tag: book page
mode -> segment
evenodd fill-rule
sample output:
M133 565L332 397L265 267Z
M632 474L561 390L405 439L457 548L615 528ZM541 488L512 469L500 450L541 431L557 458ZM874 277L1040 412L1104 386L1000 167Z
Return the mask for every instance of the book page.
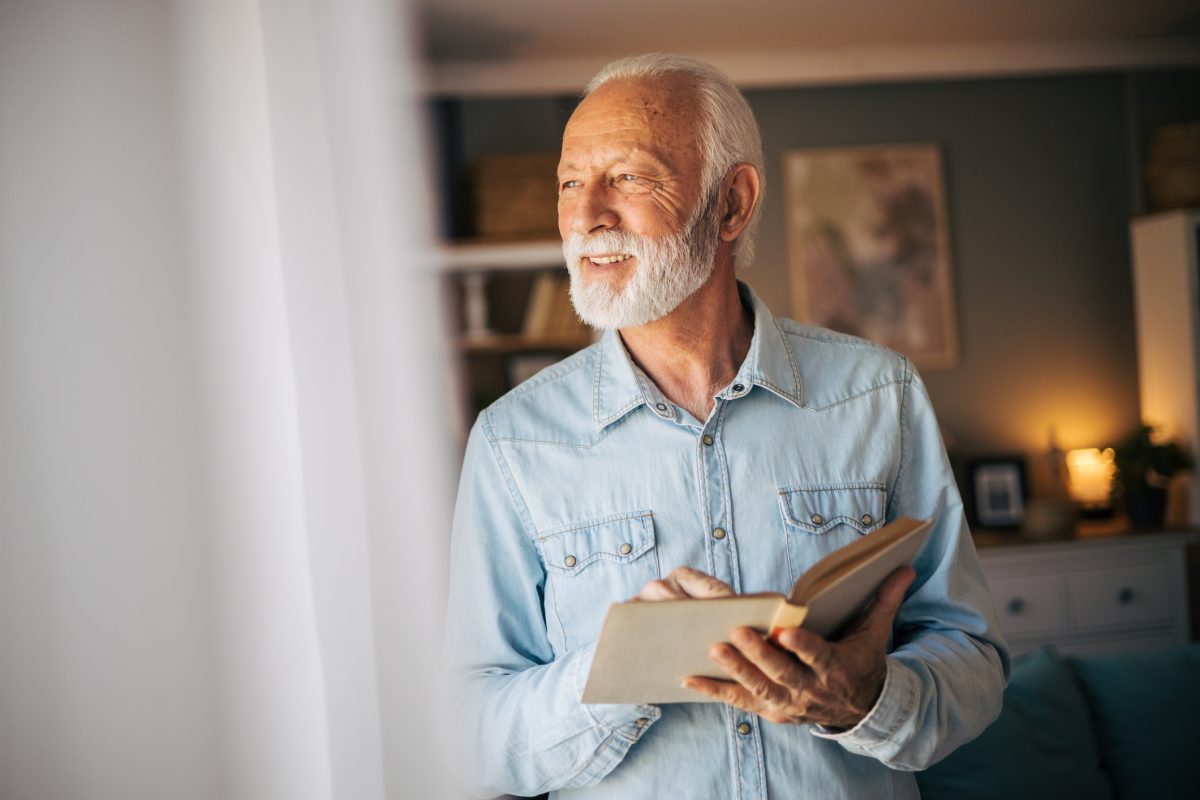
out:
M707 655L713 644L729 641L730 630L739 626L751 626L765 635L777 611L785 602L780 594L761 594L712 599L692 599L612 604L607 614L582 699L586 703L629 703L718 702L680 686L686 676L697 675L729 680L729 676Z
M919 533L917 529L928 523L903 516L871 533L862 536L850 544L840 548L814 564L797 580L789 597L789 602L795 605L806 605L810 599L866 561L878 557L877 552L897 545L901 540Z
M826 561L886 532L891 535L881 537L872 547L859 549L854 557L838 559L834 569L824 571L819 580L810 582L804 604L808 609L803 627L829 639L846 625L858 617L873 598L880 584L898 567L911 562L927 537L930 527L930 522L903 518L853 544L841 549L814 566L819 567Z

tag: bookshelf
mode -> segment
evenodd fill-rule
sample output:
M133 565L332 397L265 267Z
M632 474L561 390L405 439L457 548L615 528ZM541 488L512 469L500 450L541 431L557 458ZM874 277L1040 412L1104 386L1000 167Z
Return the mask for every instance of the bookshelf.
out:
M569 305L560 241L550 240L502 241L470 240L447 242L440 247L441 263L454 322L453 349L462 392L461 405L464 422L468 427L479 411L536 371L587 346L595 340L595 333L578 321Z

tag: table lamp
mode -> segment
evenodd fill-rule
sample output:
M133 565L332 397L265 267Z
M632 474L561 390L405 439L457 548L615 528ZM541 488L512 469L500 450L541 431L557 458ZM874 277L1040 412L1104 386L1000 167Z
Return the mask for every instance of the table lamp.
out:
M1114 452L1112 448L1101 450L1096 448L1070 450L1066 455L1069 495L1078 505L1083 513L1090 516L1103 516L1111 513L1111 490L1114 471Z

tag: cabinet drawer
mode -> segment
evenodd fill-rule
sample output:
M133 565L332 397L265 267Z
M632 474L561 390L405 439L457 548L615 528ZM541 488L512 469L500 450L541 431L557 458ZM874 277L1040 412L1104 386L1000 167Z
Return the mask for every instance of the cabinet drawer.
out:
M1011 635L1035 631L1047 631L1065 628L1067 623L1062 575L1048 575L1001 578L993 578L988 581L996 606L1000 627L1003 633Z
M1167 621L1171 618L1169 591L1170 577L1166 565L1161 562L1132 566L1117 566L1084 570L1072 573L1070 577L1071 602L1077 626L1084 627L1114 626Z

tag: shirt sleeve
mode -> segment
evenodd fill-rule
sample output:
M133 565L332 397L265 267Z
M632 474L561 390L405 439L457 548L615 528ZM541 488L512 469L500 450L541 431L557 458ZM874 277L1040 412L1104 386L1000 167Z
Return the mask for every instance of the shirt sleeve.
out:
M452 532L450 590L447 614L446 651L448 724L444 728L459 783L480 797L501 794L536 795L549 790L592 785L608 774L661 713L657 707L642 705L585 705L579 702L594 647L557 655L548 641L542 603L546 574L530 534L532 529L525 506L491 435L485 411L471 431L464 461Z
M838 742L849 751L874 758L894 769L921 771L980 734L999 714L1010 667L1009 652L996 623L991 595L985 583L931 404L921 379L907 363L899 431L901 458L888 509L889 518L905 516L935 520L929 538L912 565L918 573L897 615L893 629L893 649L887 657L885 683L876 704L858 725L839 734L815 728L814 734Z

